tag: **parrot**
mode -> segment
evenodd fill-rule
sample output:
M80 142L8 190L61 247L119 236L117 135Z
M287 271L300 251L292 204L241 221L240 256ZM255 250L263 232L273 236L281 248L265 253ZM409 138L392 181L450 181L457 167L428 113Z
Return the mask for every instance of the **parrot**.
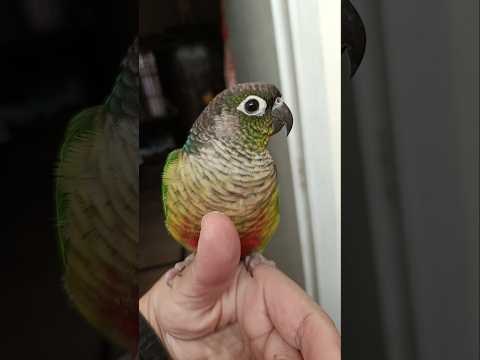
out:
M139 46L136 38L124 60L112 91L103 104L83 110L69 122L59 153L56 169L55 194L57 233L61 260L63 264L63 284L69 299L85 319L111 342L135 353L138 335L138 311L137 248L139 241L138 201L139 197L138 172L139 160L138 127L141 112L139 94Z
M161 191L166 228L172 237L189 251L194 252L198 244L201 220L203 216L212 211L222 212L232 220L239 234L241 245L241 256L244 260L251 255L260 254L273 235L279 223L279 194L276 165L267 148L270 137L285 127L288 137L293 125L293 117L280 92L274 85L263 83L241 83L228 88L216 96L196 119L182 148L174 150L169 154L164 165ZM167 276L167 282L185 267L186 263L180 263L174 272Z

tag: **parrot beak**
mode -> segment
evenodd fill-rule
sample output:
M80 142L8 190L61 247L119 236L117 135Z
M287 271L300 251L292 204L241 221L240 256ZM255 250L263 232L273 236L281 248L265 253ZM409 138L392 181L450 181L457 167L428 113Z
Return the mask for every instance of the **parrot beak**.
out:
M272 135L278 133L285 125L286 129L286 135L288 136L293 126L293 117L291 112L289 108L285 103L281 102L282 103L276 103L273 108L272 113L273 132Z
M342 0L341 26L342 36L341 52L347 51L350 61L350 77L353 77L361 63L365 52L366 42L366 34L363 22L358 13L350 2L349 0Z

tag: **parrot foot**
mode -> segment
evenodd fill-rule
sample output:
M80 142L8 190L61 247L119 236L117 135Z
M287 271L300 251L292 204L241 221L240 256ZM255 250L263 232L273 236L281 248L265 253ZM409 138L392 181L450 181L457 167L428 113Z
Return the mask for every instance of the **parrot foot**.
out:
M276 267L276 265L274 261L266 259L263 255L258 252L253 252L253 253L245 257L244 263L247 270L253 278L253 269L259 265L264 264L272 267Z
M188 256L182 261L175 264L173 268L169 269L165 275L167 285L172 288L172 283L173 279L177 276L181 276L181 274L186 267L191 263L192 263L194 259L194 255L193 253Z

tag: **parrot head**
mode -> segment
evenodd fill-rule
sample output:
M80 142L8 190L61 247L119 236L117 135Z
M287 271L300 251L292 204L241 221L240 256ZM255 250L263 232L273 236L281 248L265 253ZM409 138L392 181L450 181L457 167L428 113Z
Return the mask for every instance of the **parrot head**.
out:
M219 94L212 100L193 126L191 134L198 141L208 143L208 139L215 138L242 144L246 149L256 151L264 151L271 136L277 133L285 126L288 137L293 125L293 119L291 111L283 101L281 94L274 85L261 83L242 83L225 90Z

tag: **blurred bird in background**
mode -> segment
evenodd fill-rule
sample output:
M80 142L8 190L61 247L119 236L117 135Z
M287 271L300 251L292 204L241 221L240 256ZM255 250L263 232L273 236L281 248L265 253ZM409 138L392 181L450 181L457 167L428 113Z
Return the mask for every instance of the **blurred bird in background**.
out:
M74 305L89 322L110 340L134 353L138 335L138 314L137 253L139 224L138 219L138 129L141 110L139 99L139 44L135 41L123 63L121 70L111 94L103 105L86 109L72 119L67 129L64 142L61 148L57 172L56 195L57 222L60 251L65 269L64 282L66 291Z

